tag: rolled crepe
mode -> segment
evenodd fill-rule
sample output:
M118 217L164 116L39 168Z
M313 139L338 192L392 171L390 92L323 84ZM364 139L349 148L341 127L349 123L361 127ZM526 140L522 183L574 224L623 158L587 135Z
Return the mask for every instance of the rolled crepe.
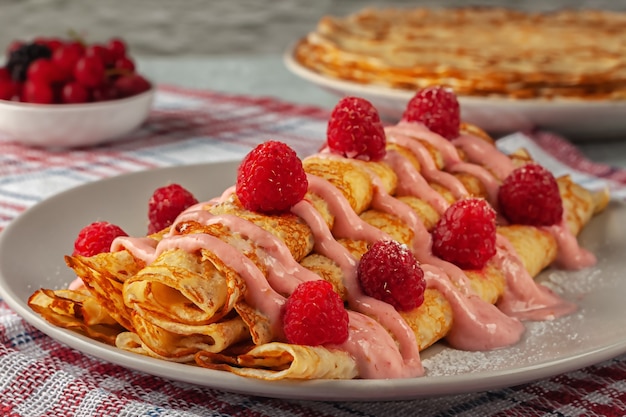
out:
M145 266L144 262L136 259L128 251L120 251L111 253L104 253L89 257L77 255L64 257L66 262L82 280L90 292L110 315L116 321L123 327L127 329L133 329L130 317L132 310L124 304L122 290L124 281L136 274Z
M357 161L320 153L302 161L309 178L309 192L293 213L265 215L244 210L234 193L184 212L170 229L146 241L129 238L116 251L90 258L67 257L67 262L85 282L90 294L123 329L115 334L115 344L122 349L178 362L194 361L199 365L265 379L294 378L340 378L369 377L360 360L339 346L304 347L287 344L282 333L280 312L285 300L299 282L320 278L331 282L350 308L362 307L359 313L381 328L391 355L399 355L407 362L407 339L420 351L444 338L453 344L460 339L461 310L480 304L497 305L505 311L515 312L520 303L519 294L511 288L528 288L511 281L511 264L533 277L554 260L559 246L549 229L515 225L499 226L498 254L481 270L463 271L428 254L430 232L447 206L458 198L477 196L493 199L493 187L502 179L497 167L466 163L476 157L470 148L446 144L446 152L429 140L413 137L389 143L388 158L380 162ZM421 260L429 282L422 305L413 311L382 315L354 301L362 295L354 280L354 270L340 264L341 258L354 266L373 242L372 235L378 239L394 239L427 256ZM592 194L566 179L559 179L569 231L576 234L606 203L606 199ZM64 327L84 328L76 316L70 320L51 318ZM333 255L319 246L322 235L336 244ZM507 161L514 165L528 162L528 156L522 152ZM52 310L50 301L33 302L33 308ZM472 348L479 348L484 333L475 333ZM310 207L315 214L313 219L303 219ZM319 219L319 228L314 231L309 221ZM494 146L484 137L481 143ZM59 296L55 293L47 293L50 299Z
M358 376L358 371L356 363L350 355L344 351L318 346L307 346L273 342L254 347L245 354L237 355L224 355L207 352L199 352L196 356L196 361L199 365L211 369L228 371L241 376L252 377L265 380L302 379L351 379Z
M49 322L57 326L75 331L108 344L114 344L117 335L124 330L111 316L108 310L104 307L86 290L59 290L39 289L29 297L28 304L34 311L38 313Z

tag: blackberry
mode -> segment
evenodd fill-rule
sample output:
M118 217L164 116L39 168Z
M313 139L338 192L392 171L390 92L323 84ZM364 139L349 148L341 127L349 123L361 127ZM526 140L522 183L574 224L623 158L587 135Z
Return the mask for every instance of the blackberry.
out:
M25 44L10 53L6 67L14 81L22 82L26 80L26 76L28 68L32 62L40 58L51 58L52 54L52 50L48 47L44 45L36 43L31 43L29 44Z

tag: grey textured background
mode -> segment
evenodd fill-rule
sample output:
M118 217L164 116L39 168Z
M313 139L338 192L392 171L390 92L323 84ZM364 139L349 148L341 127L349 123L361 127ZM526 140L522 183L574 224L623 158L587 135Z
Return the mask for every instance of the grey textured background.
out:
M64 36L71 30L81 33L87 41L96 42L105 40L112 36L122 36L127 40L133 54L146 56L181 55L202 55L281 52L294 40L314 27L319 18L325 14L344 15L369 5L386 6L408 6L501 5L533 10L547 10L564 7L582 7L626 10L626 0L570 0L446 1L401 0L389 1L337 0L105 0L0 0L0 48L14 39L31 39L34 35L55 36Z

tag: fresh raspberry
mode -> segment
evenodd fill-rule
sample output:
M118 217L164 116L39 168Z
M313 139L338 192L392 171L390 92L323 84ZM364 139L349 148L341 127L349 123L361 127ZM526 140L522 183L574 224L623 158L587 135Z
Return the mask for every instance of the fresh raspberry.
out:
M301 161L294 150L284 143L276 141L268 141L259 145L248 154L239 166L236 184L236 193L243 206L249 210L269 214L274 214L287 211L295 204L304 198L308 188L308 181Z
M555 224L561 221L563 214L563 205L557 182L552 173L538 164L530 163L516 169L504 180L499 190L498 199L500 209L507 220L513 223L538 226L546 226Z
M198 200L187 190L178 184L172 184L156 189L150 199L148 205L148 212L149 224L148 233L150 234L158 232L171 225L178 215L184 210L198 202Z
M128 236L126 232L118 226L105 221L98 221L90 224L86 226L79 232L74 244L74 248L73 255L80 255L89 257L101 253L110 251L111 244L114 239L119 236Z
M358 277L361 287L365 294L390 304L399 311L409 311L418 307L423 303L426 284L423 271L407 246L391 240L382 240L373 244L370 248L362 257L358 266Z
M492 207L483 199L469 198L456 202L447 209L433 230L432 250L435 255L464 269L481 269L496 252L496 214Z
M445 88L437 86L420 89L408 103L402 118L403 121L422 123L432 131L450 140L459 136L460 132L460 106L455 94L451 91Z
M381 160L386 154L386 139L384 129L376 109L370 102L362 98L354 97L345 97L337 103L330 116L327 129L327 135L328 145L331 151L350 158L375 161Z
M340 344L346 341L348 337L348 314L339 295L334 290L331 284L323 280L304 282L298 285L285 304L283 312L283 329L288 342L293 344L308 345L313 346L327 344Z

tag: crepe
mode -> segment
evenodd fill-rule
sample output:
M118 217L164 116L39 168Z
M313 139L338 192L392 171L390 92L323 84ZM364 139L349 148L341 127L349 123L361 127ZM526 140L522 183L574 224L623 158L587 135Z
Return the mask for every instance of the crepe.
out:
M124 330L102 305L87 291L39 289L29 297L28 303L30 308L51 323L59 327L73 330L105 343L113 345L118 334Z
M323 347L296 345L284 343L274 342L252 347L247 353L235 356L215 354L208 352L199 352L196 357L196 361L202 366L213 369L228 371L243 376L267 380L294 379L351 379L358 376L358 370L355 362L349 354L343 351L327 349Z
M556 261L565 267L584 267L589 254L577 245L575 236L608 202L607 193L591 193L565 177L558 180L566 214L562 223L548 228L505 224L498 226L497 253L481 270L464 270L432 255L430 232L449 205L460 198L481 197L495 204L494 190L514 168L531 160L523 150L510 157L497 152L491 139L475 126L464 125L461 137L449 142L420 127L400 123L387 129L387 157L375 163L341 157L324 150L303 160L308 182L307 196L284 214L266 215L244 209L232 188L218 198L194 206L181 213L172 226L152 236L116 238L109 252L92 257L66 256L66 262L85 283L86 290L39 290L31 297L30 306L56 325L75 329L127 351L262 379L361 378L403 378L424 375L418 353L441 340L459 349L480 350L499 348L516 343L524 334L523 320L546 320L569 313L576 307L534 282L532 277ZM427 284L423 304L411 311L399 312L386 303L364 295L359 285L356 270L359 260L372 244L381 239L393 239L409 247L423 268ZM348 340L340 345L302 346L287 343L282 327L282 308L295 287L303 282L320 279L330 282L347 305L350 320ZM95 301L105 315L89 306ZM578 259L576 265L566 263L570 259ZM84 310L91 314L74 314Z
M309 34L298 42L293 51L295 60L305 67L328 77L365 84L378 85L409 91L434 85L448 86L461 96L498 96L522 99L537 98L559 98L593 100L604 99L620 100L626 96L626 45L616 33L620 33L626 23L626 14L621 12L590 10L564 10L545 13L520 11L495 7L461 7L457 8L367 8L346 17L324 16Z

